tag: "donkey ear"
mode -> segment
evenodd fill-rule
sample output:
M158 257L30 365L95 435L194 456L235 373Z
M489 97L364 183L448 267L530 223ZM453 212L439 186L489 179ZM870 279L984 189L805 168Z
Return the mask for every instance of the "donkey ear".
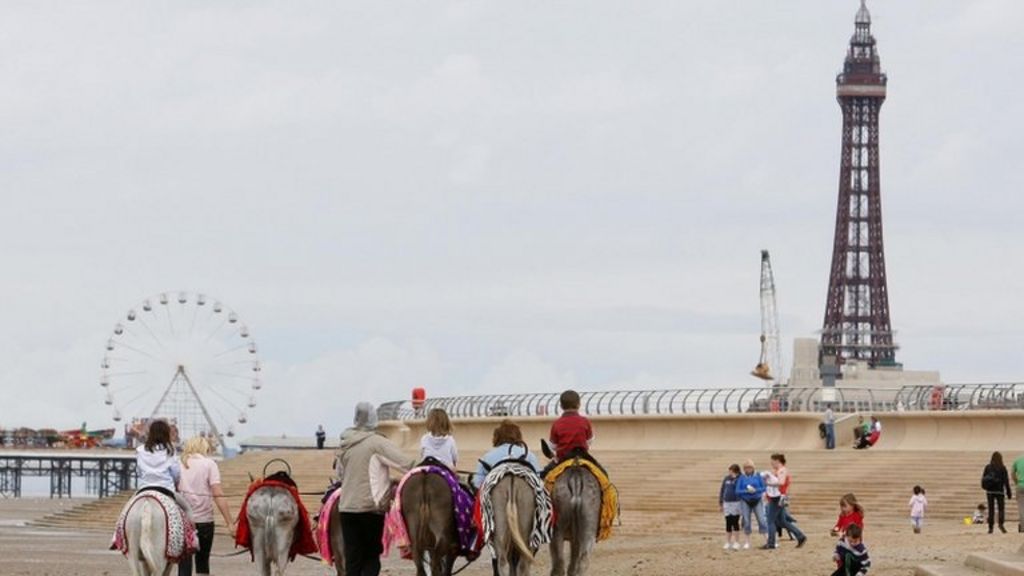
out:
M254 478L251 473L252 472L247 472L248 478L249 476L249 481L250 483L254 482Z

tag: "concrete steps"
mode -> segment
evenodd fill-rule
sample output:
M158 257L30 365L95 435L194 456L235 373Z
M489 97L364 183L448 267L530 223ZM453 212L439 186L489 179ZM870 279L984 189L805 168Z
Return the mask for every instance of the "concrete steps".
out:
M1000 554L996 553L972 554L967 557L962 565L951 564L939 565L923 565L916 568L915 576L1024 576L1024 545L1017 553Z
M837 517L839 496L853 491L867 510L867 525L907 523L908 503L914 483L926 487L930 504L927 519L956 521L972 513L972 508L985 499L979 485L981 471L990 453L942 451L844 451L809 450L787 453L794 482L791 493L794 515L799 519L820 519L826 523ZM645 534L657 530L695 530L694 516L709 519L704 524L718 529L717 489L730 464L753 458L759 469L767 468L770 453L753 451L676 450L652 451L599 451L594 453L609 470L620 493L624 530ZM293 450L248 453L220 464L222 483L233 514L237 513L251 476L261 476L265 463L276 457L288 461L301 492L317 492L325 487L332 473L333 451ZM129 494L93 502L41 519L36 525L63 528L110 530ZM1007 507L1007 529L1016 530L1017 510L1012 500ZM479 453L464 452L459 468L474 468ZM319 506L319 495L302 496L306 507L314 512Z

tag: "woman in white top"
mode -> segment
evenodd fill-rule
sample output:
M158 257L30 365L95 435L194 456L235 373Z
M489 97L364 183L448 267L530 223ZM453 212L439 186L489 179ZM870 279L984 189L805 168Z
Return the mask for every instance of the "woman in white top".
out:
M442 409L432 409L428 415L426 423L427 432L421 439L421 446L420 457L421 461L431 457L454 471L456 469L458 458L458 450L454 439L451 434L452 430L452 425L446 412Z
M206 575L210 573L209 561L214 535L214 504L218 509L228 528L229 533L233 534L236 521L232 517L222 489L219 470L216 462L207 456L213 451L206 437L198 436L190 439L186 442L181 457L181 466L178 490L191 506L196 527L200 546L194 557L196 575ZM191 557L179 562L178 576L192 576L193 561Z

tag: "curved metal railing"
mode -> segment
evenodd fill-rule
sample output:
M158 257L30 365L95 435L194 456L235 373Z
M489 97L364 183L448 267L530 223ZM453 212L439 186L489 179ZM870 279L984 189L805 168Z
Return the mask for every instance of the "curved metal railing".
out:
M1024 383L995 383L985 384L914 385L897 388L824 387L800 387L716 388L661 390L612 390L581 393L581 410L588 415L642 415L731 414L758 412L822 412L829 403L836 412L868 411L872 412L989 409L1024 409ZM381 420L407 420L421 418L434 407L444 409L452 418L545 416L559 414L559 393L524 393L430 398L417 411L410 400L388 402L379 406L378 415Z

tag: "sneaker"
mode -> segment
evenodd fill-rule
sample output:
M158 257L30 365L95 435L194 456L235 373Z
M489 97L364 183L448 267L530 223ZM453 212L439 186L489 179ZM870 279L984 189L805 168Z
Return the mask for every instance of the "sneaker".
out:
M807 536L797 540L796 548L801 548L806 542L807 540Z
M999 525L999 528L1002 533L1007 533L1007 531L1003 525Z
M750 549L750 544L751 543L747 542L743 544L742 549L746 550Z
M727 550L731 549L731 544L727 542L723 545L723 550Z
M775 548L777 546L768 545L770 544L766 544L762 546L758 549L766 550L770 550Z
M740 548L740 543L738 542L734 542L732 545L732 549L735 550L739 550Z

